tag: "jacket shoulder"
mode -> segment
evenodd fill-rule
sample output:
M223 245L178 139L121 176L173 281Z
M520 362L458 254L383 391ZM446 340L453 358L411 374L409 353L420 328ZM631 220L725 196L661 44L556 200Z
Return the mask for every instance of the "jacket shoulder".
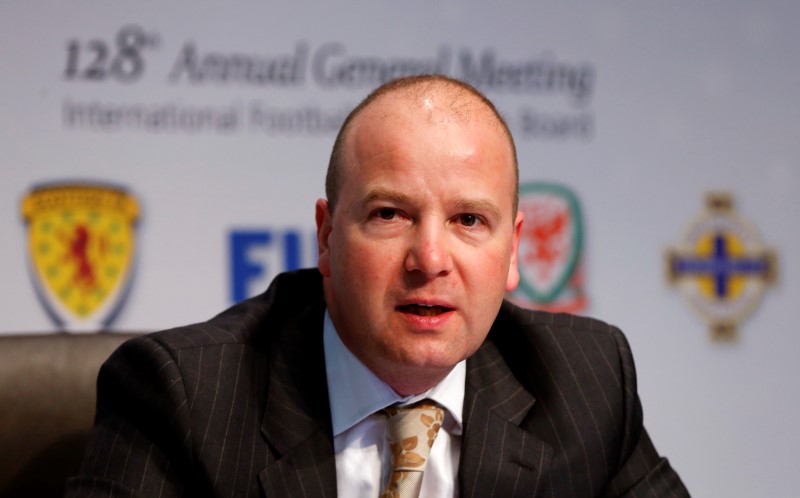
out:
M615 351L621 351L625 354L629 354L629 347L624 334L618 327L594 318L563 313L553 313L525 309L508 302L504 302L493 329L495 335L506 336L513 334L517 339L522 340L532 347L546 347L556 345L568 347L570 343L593 350L597 349Z

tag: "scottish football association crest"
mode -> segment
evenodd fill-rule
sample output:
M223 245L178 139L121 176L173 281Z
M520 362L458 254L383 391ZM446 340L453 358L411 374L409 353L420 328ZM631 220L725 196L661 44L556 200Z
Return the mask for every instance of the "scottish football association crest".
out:
M78 184L50 184L36 187L25 196L22 202L22 214L26 224L30 272L38 295L50 315L59 327L72 331L95 331L109 324L116 315L127 291L132 271L135 248L135 227L139 214L139 207L135 198L123 189L103 185L82 183Z
M732 339L736 337L736 326L754 311L760 302L767 286L774 282L777 270L775 251L765 247L755 227L736 212L732 196L725 193L715 193L707 195L706 208L689 226L679 245L667 251L667 275L670 282L678 286L693 310L710 323L713 339Z
M577 312L586 309L587 301L583 287L582 255L583 231L583 221L577 198L572 191L563 186L546 183L532 183L520 186L519 210L523 212L525 217L522 230L518 258L520 281L518 289L509 296L511 300L528 307L550 311Z

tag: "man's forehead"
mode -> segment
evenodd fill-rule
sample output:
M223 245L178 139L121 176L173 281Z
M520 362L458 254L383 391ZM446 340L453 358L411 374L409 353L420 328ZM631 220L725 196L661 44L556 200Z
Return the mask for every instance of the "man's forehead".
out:
M362 163L366 160L379 162L390 161L402 162L418 151L417 142L420 133L438 137L440 147L449 147L452 156L462 155L466 159L479 151L501 151L513 172L513 152L506 134L491 114L472 104L477 111L471 111L464 106L443 108L439 100L422 96L416 100L398 99L379 103L373 108L366 109L358 121L354 121L349 135L345 140L343 152L347 169Z
M457 127L467 131L471 134L479 134L485 137L492 136L510 149L513 164L513 148L502 124L492 110L487 107L480 99L460 88L433 88L426 84L423 88L401 89L378 97L362 110L350 124L344 143L343 155L348 158L345 163L354 164L356 150L366 151L372 149L373 153L387 140L399 147L406 136L413 128L420 126L443 127ZM393 152L385 150L386 155Z

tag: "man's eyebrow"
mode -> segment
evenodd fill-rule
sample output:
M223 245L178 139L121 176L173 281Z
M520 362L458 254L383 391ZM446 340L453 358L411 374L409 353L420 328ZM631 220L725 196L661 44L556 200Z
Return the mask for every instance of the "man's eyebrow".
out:
M460 199L454 204L459 211L463 211L467 213L487 213L491 217L497 219L501 218L501 212L498 206L493 201L482 199Z
M486 213L490 217L498 219L501 217L501 211L495 203L489 200L483 199L459 199L454 204L455 209L462 212L471 213ZM411 199L408 195L381 187L377 187L368 191L363 198L363 204L369 204L376 201L382 201L397 204L403 204L410 203Z
M411 200L408 196L402 193L381 187L376 187L376 188L369 190L363 198L363 203L368 204L377 201L386 201L400 204L401 203L407 203Z

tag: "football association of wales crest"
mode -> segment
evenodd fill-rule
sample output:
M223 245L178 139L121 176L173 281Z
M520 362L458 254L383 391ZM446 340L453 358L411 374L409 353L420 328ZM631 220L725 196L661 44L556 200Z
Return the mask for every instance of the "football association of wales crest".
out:
M578 200L574 193L564 186L547 183L531 183L520 186L519 210L524 213L525 219L522 230L518 258L520 277L519 288L508 297L518 304L532 308L558 312L578 312L586 308L587 302L583 287L582 255L583 239L583 222Z
M709 323L713 339L732 339L736 337L736 326L754 311L760 302L767 286L774 282L777 272L776 255L774 251L765 247L759 234L753 225L735 211L733 197L726 193L714 193L707 196L706 207L689 226L679 245L667 251L667 279L679 288L693 310Z
M113 320L123 301L131 279L135 249L135 228L139 213L139 206L135 198L123 189L106 185L86 183L63 183L36 186L22 199L22 215L27 226L27 241L30 271L38 296L56 325L68 331L95 331L106 326Z

